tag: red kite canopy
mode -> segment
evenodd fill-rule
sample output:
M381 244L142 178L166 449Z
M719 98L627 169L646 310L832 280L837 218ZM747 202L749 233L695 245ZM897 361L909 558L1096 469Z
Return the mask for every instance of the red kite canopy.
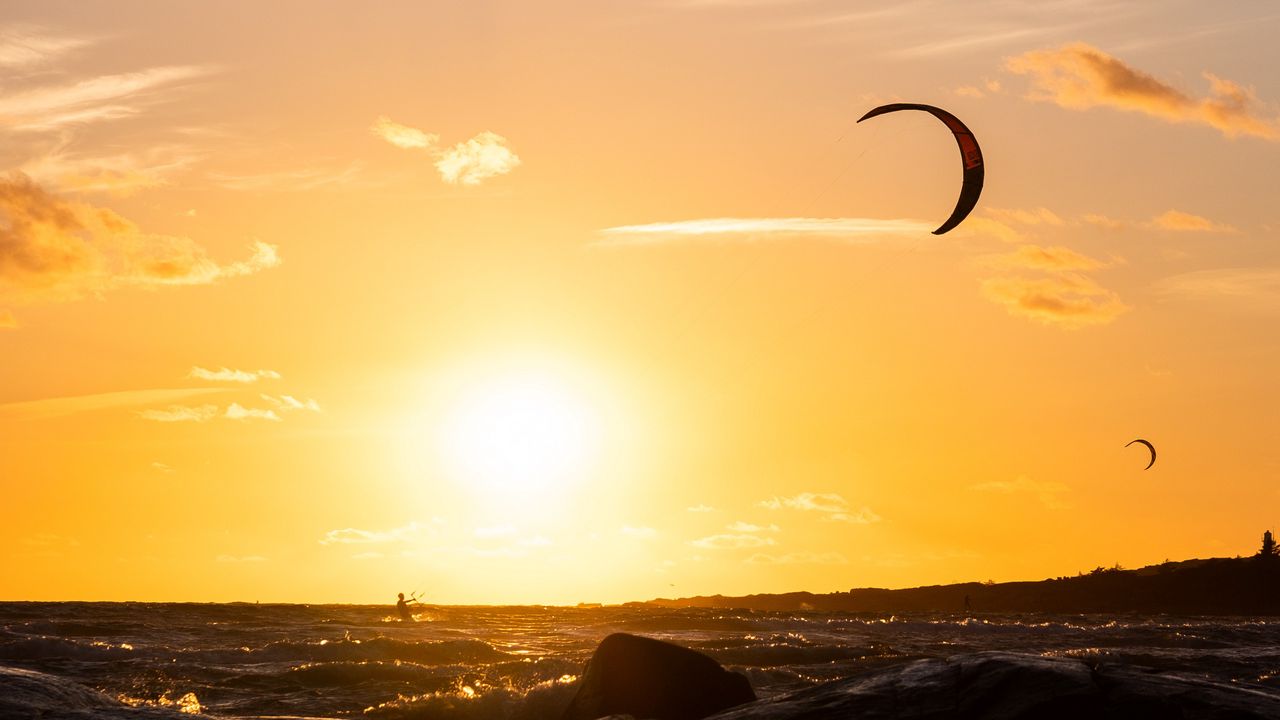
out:
M905 110L917 110L927 112L938 118L953 132L961 154L963 166L963 182L960 196L951 215L933 234L941 235L952 229L962 222L975 207L981 193L985 174L982 153L974 135L959 119L945 110L925 104L896 103L881 106L873 109L860 118L858 122L884 114Z

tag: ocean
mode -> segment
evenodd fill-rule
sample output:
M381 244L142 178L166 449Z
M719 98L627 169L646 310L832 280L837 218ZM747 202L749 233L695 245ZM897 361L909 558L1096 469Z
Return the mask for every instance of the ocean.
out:
M36 603L0 602L0 717L177 718L193 713L222 718L315 718L537 720L556 718L571 697L583 664L599 641L612 632L627 632L668 640L703 652L747 676L762 698L863 671L920 658L999 650L1058 656L1093 657L1156 668L1223 683L1280 688L1280 618L1017 614L873 614L826 612L760 612L708 609L513 607L419 607L415 624L398 622L390 606L125 603Z

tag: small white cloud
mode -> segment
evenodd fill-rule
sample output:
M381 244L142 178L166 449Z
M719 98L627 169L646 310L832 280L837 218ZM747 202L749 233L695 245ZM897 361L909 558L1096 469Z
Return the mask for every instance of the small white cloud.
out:
M233 420L265 420L275 422L281 421L281 419L274 411L269 409L249 408L242 406L238 403L233 402L226 410L223 415L225 418Z
M196 365L190 370L188 377L209 381L218 382L253 383L263 379L280 379L281 375L276 371L260 369L255 371L247 371L223 367L216 370L207 369Z
M727 526L728 530L737 533L777 532L781 529L775 524L770 524L766 526L757 525L741 521L738 521Z
M791 497L776 497L759 502L757 506L772 510L790 509L802 511L820 513L822 521L855 524L868 524L881 521L881 517L870 509L865 507L856 509L850 507L848 501L838 494L832 493L818 493L804 492Z
M438 142L439 136L413 127L394 122L388 116L380 116L370 128L372 133L391 144L404 149L429 149Z
M822 519L829 522L840 522L859 525L876 523L882 519L879 515L867 508L862 508L858 510L850 512L832 513L825 516Z
M260 397L273 405L278 409L285 412L289 412L299 410L305 410L313 412L321 412L321 408L314 399L309 399L305 401L301 401L290 395L273 396L265 394L260 395Z
M505 138L492 132L483 132L468 140L456 145L442 154L435 164L443 179L451 184L477 185L487 178L508 173L521 164L521 160L507 147Z
M814 511L832 513L844 512L848 510L848 503L842 496L832 493L816 493L804 492L792 497L777 497L757 503L759 506L772 510L787 508L804 511Z

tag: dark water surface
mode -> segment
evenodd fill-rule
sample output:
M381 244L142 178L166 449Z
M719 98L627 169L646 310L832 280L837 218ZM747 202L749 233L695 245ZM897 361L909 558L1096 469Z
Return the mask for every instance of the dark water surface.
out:
M0 711L10 702L58 713L84 713L86 717L179 717L185 711L220 717L307 717L548 719L556 717L572 693L580 668L601 638L616 631L657 637L700 650L748 676L759 695L767 696L907 660L989 650L1099 658L1154 667L1219 682L1280 688L1280 619L1109 615L1008 615L800 613L622 608L424 607L413 624L397 622L388 606L101 603L0 603Z

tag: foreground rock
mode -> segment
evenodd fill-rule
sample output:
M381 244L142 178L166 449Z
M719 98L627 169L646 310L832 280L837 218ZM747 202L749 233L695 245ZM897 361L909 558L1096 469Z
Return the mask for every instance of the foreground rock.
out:
M606 637L597 648L586 668L580 687L563 716L563 720L590 720L614 714L661 720L698 720L719 711L757 700L745 676L725 670L713 659L695 651L650 638L618 633Z
M101 693L67 679L27 669L0 666L0 719L12 720L190 720L208 716L185 713L176 708L130 707ZM199 710L196 706L187 711Z
M787 695L732 709L713 716L713 720L814 720L832 718L855 718L865 720L1074 720L1082 719L1133 720L1275 720L1280 717L1280 695L1268 691L1221 685L1205 681L1170 676L1130 666L994 652L918 661L835 681Z

